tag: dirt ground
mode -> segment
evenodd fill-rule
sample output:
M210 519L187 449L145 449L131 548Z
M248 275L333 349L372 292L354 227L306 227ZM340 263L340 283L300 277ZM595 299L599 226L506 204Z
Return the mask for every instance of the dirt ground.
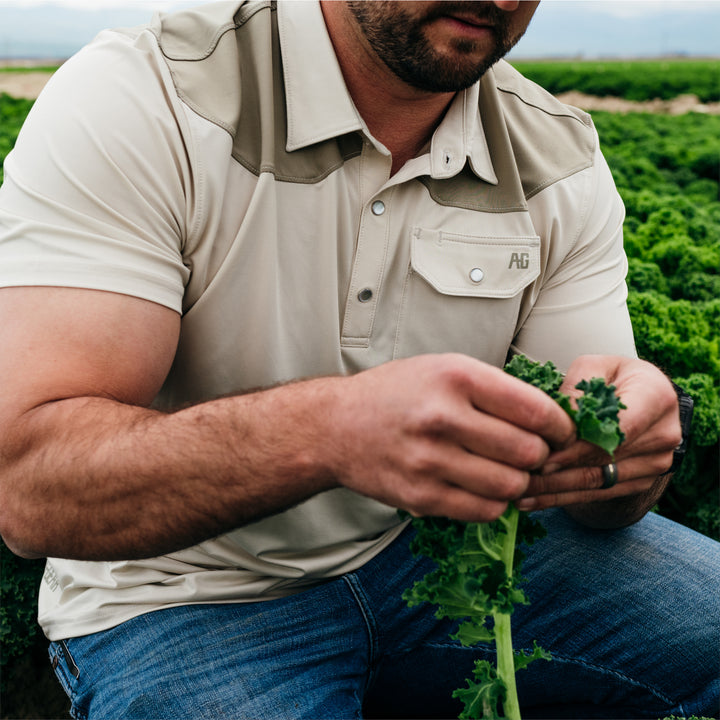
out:
M643 102L634 102L612 97L595 97L576 92L568 92L557 96L563 102L587 110L605 110L613 112L654 112L675 115L683 114L691 111L712 114L720 114L720 103L701 104L695 95L683 95L669 101L655 100ZM5 92L15 97L35 99L51 75L46 72L28 72L0 72L0 92Z
M671 100L662 100L658 99L640 102L626 100L613 97L596 97L573 91L560 94L556 97L562 102L586 110L603 110L613 112L649 112L676 115L684 114L688 112L700 112L708 114L720 114L720 102L702 104L697 96L689 94L679 96Z
M52 73L43 72L29 71L27 72L0 72L0 92L4 92L14 97L33 99L37 97Z

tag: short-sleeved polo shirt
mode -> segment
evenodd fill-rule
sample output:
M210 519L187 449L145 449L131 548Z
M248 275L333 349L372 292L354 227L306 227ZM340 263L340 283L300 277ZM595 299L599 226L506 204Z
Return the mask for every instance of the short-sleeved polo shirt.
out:
M104 32L56 73L36 103L5 166L5 183L0 191L0 286L69 286L127 294L167 306L183 316L175 363L154 405L163 410L304 377L357 372L397 358L432 352L463 352L497 366L515 351L565 367L580 353L634 354L624 281L626 263L622 248L623 210L588 115L560 103L501 61L474 86L457 94L426 149L391 176L391 154L369 132L349 96L317 2L222 2L174 14L159 14L148 27ZM180 552L141 561L84 563L50 558L41 592L40 621L51 640L93 632L149 611L178 604L259 600L285 595L360 566L398 536L402 526L394 509L340 488L317 496L290 510Z

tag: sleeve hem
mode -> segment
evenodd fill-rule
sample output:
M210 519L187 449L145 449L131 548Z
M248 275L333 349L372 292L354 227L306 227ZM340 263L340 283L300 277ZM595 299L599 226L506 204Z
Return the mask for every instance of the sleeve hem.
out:
M62 287L112 292L130 296L156 303L182 314L182 288L178 290L167 278L145 276L141 278L124 275L109 276L99 273L95 267L81 268L75 267L63 268L61 273L56 265L51 272L28 272L27 268L19 269L14 274L11 267L5 266L3 275L0 279L0 288L17 287ZM112 268L115 273L118 268Z

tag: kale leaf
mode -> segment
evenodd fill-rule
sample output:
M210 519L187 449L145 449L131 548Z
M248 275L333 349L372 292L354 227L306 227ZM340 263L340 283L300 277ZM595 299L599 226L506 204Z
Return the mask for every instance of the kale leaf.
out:
M564 378L551 361L543 364L531 360L523 355L516 355L505 367L506 372L537 387L553 398L570 416L576 424L578 437L600 447L613 456L615 450L625 438L624 434L620 429L618 419L619 410L626 408L615 393L615 386L606 384L600 377L580 381L575 387L584 393L577 400L577 410L571 406L570 397L558 391Z
M511 616L515 605L530 603L520 585L523 579L520 573L524 559L523 546L529 546L547 533L539 521L511 504L500 518L490 523L466 523L442 517L412 518L415 534L410 546L415 555L424 555L435 562L436 568L404 592L403 599L411 606L426 602L437 605L436 617L461 621L452 637L465 646L495 642L497 668L484 659L476 661L472 678L467 679L466 686L455 691L452 696L463 704L460 719L489 718L521 719L514 674L536 659L551 660L551 655L535 643L530 651L513 649L511 629ZM540 364L518 354L505 366L507 372L540 388L558 402L577 424L578 437L599 445L612 455L624 437L618 426L618 412L624 406L615 394L615 388L596 378L578 383L576 387L585 393L577 400L577 409L572 407L569 396L559 392L564 378L551 362Z

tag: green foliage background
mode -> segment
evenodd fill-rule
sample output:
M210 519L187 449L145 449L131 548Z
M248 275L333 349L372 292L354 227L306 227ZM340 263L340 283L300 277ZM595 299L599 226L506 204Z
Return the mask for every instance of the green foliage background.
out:
M597 96L613 96L635 101L642 101L658 98L667 100L682 94L694 94L703 102L720 101L720 63L714 59L664 59L660 60L609 60L600 62L574 61L563 61L513 62L514 66L524 75L554 94L575 90Z
M33 103L33 101L19 98L14 98L5 93L0 93L0 185L4 179L3 166L4 160L7 154L13 147L22 124Z
M593 112L593 117L600 135L602 147L627 208L625 226L626 248L629 259L629 304L640 356L657 364L694 396L696 406L689 455L658 507L659 512L712 537L720 538L719 472L720 468L720 117L695 113L679 116ZM720 100L720 61L671 61L514 63L519 70L554 93L570 90L642 100L691 93L706 101ZM26 652L39 632L35 620L37 591L43 569L43 562L19 560L0 541L0 690L7 680L9 663ZM32 102L0 94L0 164L12 147Z
M719 501L720 443L720 116L691 113L679 116L593 112L593 117L601 139L601 145L626 206L625 245L629 263L629 304L639 356L654 362L695 398L695 408L689 454L660 503L658 511L715 538L720 538L720 505Z

